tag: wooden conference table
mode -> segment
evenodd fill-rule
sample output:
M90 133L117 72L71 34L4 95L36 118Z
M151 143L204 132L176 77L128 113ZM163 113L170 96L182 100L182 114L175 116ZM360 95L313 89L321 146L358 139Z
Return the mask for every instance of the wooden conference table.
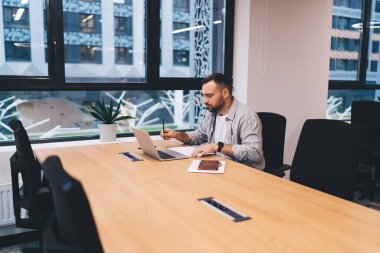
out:
M370 209L262 172L232 161L227 161L225 174L188 173L187 169L191 161L190 159L161 162L142 154L135 142L36 150L37 157L42 161L50 155L59 155L67 172L82 182L90 203L102 244L106 252L273 252L361 252L380 252L380 213ZM198 199L212 196L253 219L240 222L235 222L199 202ZM131 162L117 153L131 151L142 156L145 161ZM165 147L173 145L172 141L156 141L156 146Z

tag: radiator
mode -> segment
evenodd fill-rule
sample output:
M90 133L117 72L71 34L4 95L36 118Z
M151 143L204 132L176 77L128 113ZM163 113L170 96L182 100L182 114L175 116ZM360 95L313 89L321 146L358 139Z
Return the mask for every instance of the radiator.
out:
M1 184L0 187L0 226L8 225L10 224L14 224L15 222L12 193L12 184Z

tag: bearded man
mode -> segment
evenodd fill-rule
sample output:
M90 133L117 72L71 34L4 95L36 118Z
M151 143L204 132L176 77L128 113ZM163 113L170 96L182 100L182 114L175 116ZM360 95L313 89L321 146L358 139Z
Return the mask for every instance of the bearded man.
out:
M202 121L198 129L188 132L181 132L166 128L161 132L160 136L166 140L174 138L186 144L193 145L202 145L193 151L192 156L198 158L211 152L223 157L229 158L235 161L243 163L257 169L264 169L265 165L265 161L262 146L262 126L259 117L255 112L232 96L232 85L222 73L215 73L205 78L202 82L202 92L204 103L208 111L208 113Z

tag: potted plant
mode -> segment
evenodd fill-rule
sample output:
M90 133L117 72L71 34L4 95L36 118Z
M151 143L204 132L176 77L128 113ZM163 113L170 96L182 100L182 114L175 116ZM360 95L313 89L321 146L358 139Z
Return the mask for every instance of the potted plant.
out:
M100 121L98 124L100 139L100 141L106 142L111 141L116 141L116 132L117 126L116 121L133 119L135 118L131 116L120 116L121 111L120 109L122 102L120 101L117 105L116 110L114 110L114 105L112 99L109 105L106 105L103 100L95 102L95 105L90 105L90 109L89 112L92 116Z

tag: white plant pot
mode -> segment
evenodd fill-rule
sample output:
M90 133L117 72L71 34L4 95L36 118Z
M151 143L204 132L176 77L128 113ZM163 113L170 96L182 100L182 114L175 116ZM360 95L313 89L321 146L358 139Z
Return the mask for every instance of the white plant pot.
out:
M117 125L116 123L110 124L99 123L98 125L100 138L99 140L103 142L109 142L116 141L116 133Z

